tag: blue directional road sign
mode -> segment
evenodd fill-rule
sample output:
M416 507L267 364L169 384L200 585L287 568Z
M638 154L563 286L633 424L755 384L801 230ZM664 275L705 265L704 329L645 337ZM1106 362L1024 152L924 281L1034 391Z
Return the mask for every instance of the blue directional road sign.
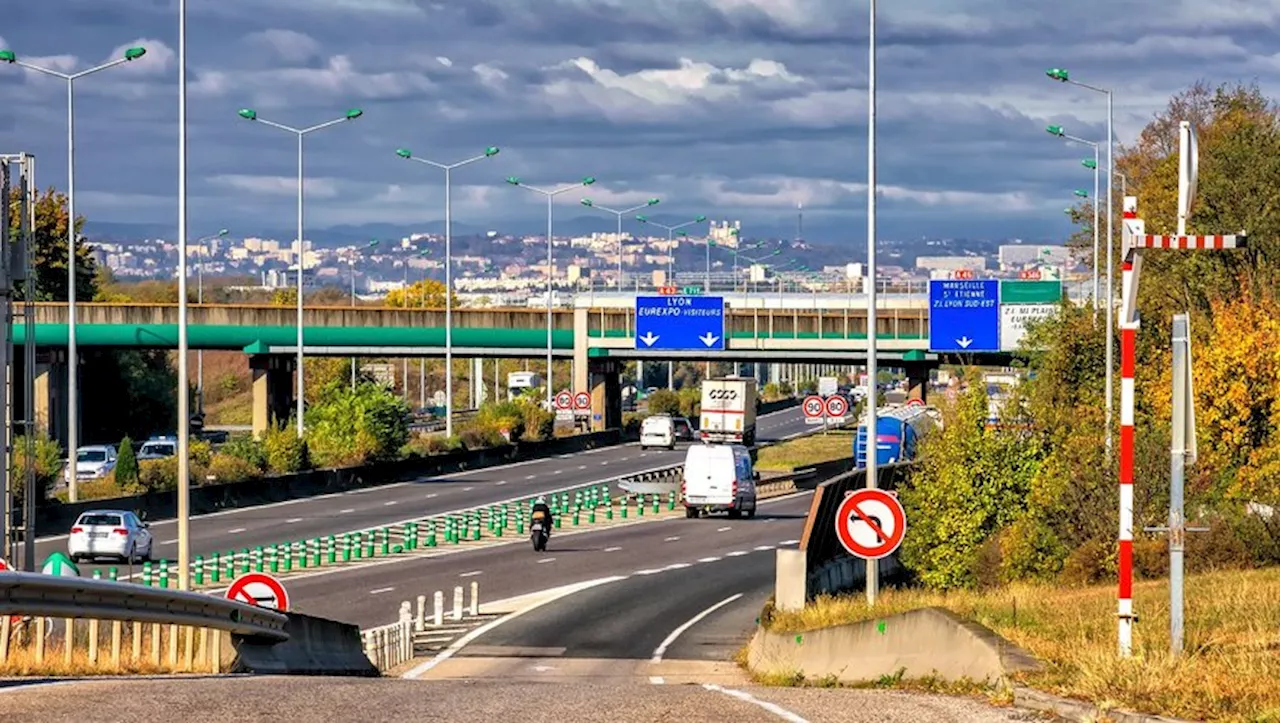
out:
M724 332L725 321L723 297L670 295L672 296L638 296L636 300L636 349L699 351L715 350L720 351L725 349Z
M929 297L930 303L929 318L930 352L1000 352L999 336L1000 324L999 279L980 280L931 280Z

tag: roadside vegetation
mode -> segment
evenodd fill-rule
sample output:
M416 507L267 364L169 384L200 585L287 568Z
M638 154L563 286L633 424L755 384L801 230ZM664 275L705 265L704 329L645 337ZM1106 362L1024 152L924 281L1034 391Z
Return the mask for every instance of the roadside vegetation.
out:
M785 441L759 450L755 468L760 471L789 472L812 465L852 457L854 434L851 430L838 429Z
M1115 654L1115 588L1110 584L1077 588L1021 583L985 590L884 589L874 607L868 607L863 596L825 597L798 613L774 611L768 623L775 632L799 632L864 620L881 619L900 612L930 606L940 606L992 629L1045 663L1044 671L1023 675L1018 682L1060 695L1092 701L1096 704L1197 720L1230 721L1271 721L1280 716L1280 567L1261 570L1207 572L1188 576L1186 592L1185 654L1178 658L1169 654L1168 585L1162 581L1145 581L1134 586L1135 607L1143 613L1135 635L1134 657L1124 661Z

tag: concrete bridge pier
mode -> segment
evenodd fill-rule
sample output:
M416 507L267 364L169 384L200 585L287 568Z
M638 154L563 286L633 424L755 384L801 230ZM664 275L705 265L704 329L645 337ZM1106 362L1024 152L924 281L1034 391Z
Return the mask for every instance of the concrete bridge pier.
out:
M592 400L592 417L591 427L593 431L621 428L622 424L622 408L621 375L624 363L620 360L594 359L586 366L588 374Z
M255 437L260 437L269 428L287 423L294 408L294 385L295 357L291 355L273 354L254 354L249 359L252 378L252 427Z
M66 446L68 434L68 380L66 352L62 350L37 349L34 379L34 410L36 427L61 445ZM15 389L22 390L22 355L17 353L17 362L14 367ZM20 391L15 394L15 418L21 417Z
M929 365L920 363L908 363L905 368L907 379L907 398L927 402L927 391L930 369Z

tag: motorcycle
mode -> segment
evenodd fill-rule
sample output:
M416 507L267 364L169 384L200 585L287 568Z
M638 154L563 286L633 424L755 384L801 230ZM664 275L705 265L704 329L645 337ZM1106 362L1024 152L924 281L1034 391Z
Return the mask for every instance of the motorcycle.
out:
M531 539L535 552L545 552L549 536L549 532L545 530L542 522L536 522L532 524Z

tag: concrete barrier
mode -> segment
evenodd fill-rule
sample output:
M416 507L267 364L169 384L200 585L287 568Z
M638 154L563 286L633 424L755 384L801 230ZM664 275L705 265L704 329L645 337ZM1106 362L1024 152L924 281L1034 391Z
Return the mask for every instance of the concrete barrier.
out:
M939 677L951 681L964 679L1006 684L1011 673L1038 670L1040 665L1032 656L983 626L941 608L931 607L866 621L799 633L775 632L760 626L749 645L748 666L757 674L803 675L809 680L831 678L843 683L857 683L901 674L905 678Z
M623 443L631 439L616 429L537 442L528 442L378 463L349 468L313 470L235 482L193 485L190 492L191 514L198 515L229 509L266 504L394 483L400 481L580 452ZM84 511L103 508L131 510L149 520L168 519L176 516L176 490L66 504L48 499L38 510L37 535L64 534Z
M284 675L315 675L376 677L381 674L366 655L363 647L360 630L357 626L298 613L289 612L285 631L290 635L287 641L272 644L238 636L231 636L234 658L229 672L238 673Z

